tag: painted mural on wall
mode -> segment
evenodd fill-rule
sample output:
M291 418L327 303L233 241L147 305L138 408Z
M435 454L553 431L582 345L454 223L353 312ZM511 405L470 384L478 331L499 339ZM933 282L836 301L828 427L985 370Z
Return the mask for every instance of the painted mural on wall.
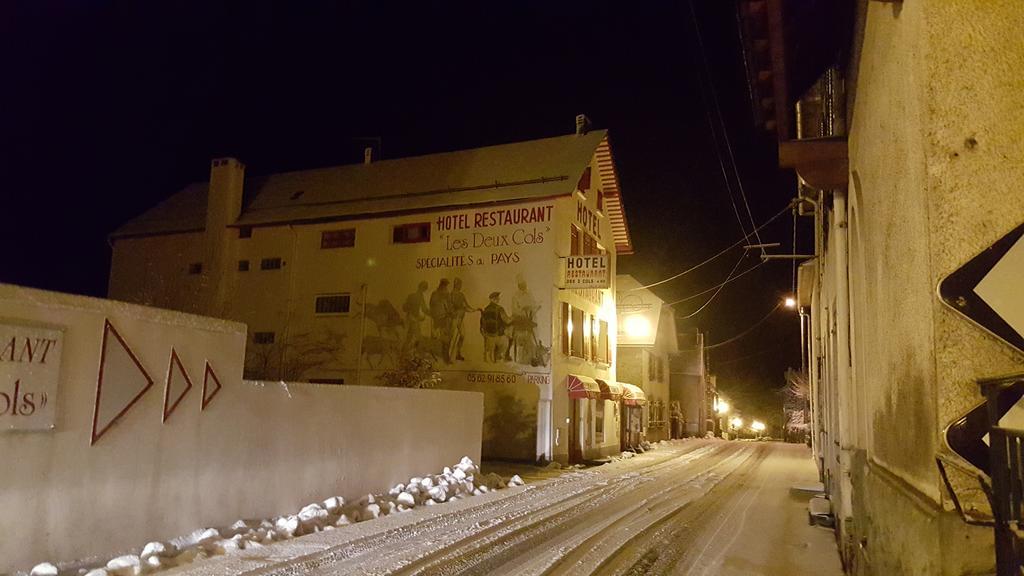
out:
M523 207L470 210L433 216L428 240L414 244L389 246L388 278L367 284L367 304L357 303L357 314L363 310L368 325L362 341L361 360L365 369L391 368L401 355L415 353L431 356L439 370L530 372L550 366L550 297L554 256L551 222L553 206L543 204Z

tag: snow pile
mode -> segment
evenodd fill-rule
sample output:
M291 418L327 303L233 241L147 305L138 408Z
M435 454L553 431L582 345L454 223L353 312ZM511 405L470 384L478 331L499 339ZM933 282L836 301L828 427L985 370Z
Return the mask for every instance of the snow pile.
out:
M263 520L239 520L227 528L204 528L167 542L150 542L137 554L129 554L114 558L102 566L70 572L82 576L137 576L186 564L198 559L228 554L245 549L257 548L275 542L373 519L395 513L407 512L421 506L431 506L524 484L517 474L506 480L496 474L481 474L480 467L466 456L452 467L445 467L441 474L410 478L408 482L395 485L385 494L367 494L352 503L338 495L317 503L308 504L296 513ZM58 576L59 569L51 563L42 563L32 569L28 576Z

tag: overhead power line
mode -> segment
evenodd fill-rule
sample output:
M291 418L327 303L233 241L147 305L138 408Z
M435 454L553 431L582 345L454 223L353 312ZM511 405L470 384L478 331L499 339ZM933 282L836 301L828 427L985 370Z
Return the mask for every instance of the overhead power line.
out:
M666 306L671 306L696 298L714 290L719 287L737 280L747 274L759 268L765 264L765 260L760 262L738 274L728 279L721 283L711 287L701 292L667 303Z
M718 343L704 347L705 350L713 349L728 344L745 336L748 334L764 322L782 306L782 302L779 302L771 311L747 329L733 337Z
M693 2L689 0L688 3L698 44L703 73L700 77L702 86L706 82L720 130L729 156L729 162L752 228L756 225L745 192L724 120L707 59L703 39ZM721 154L720 147L714 123L711 118L710 109L702 87L701 93L706 115L715 145L716 151L734 213L742 230L746 236L746 226L737 208ZM763 243L756 228L750 233L755 236L759 244ZM762 255L766 252L761 248Z
M703 261L679 273L659 281L649 284L625 290L626 292L639 290L654 287L679 278L709 263L726 253L730 250L744 244L747 239L747 235ZM792 202L785 207L769 219L755 229L759 231L773 222L787 212L792 205Z
M714 300L724 287L730 280L745 256L745 254L739 258L727 277L725 282L723 282L707 301L695 311L688 315L680 317L682 319L687 319L691 318L699 313L709 305Z

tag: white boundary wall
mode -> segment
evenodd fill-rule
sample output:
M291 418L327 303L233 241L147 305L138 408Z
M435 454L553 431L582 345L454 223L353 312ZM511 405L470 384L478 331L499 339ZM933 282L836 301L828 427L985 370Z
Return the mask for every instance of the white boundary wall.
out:
M96 556L108 557L151 540L172 538L205 526L229 524L237 519L293 513L306 503L339 494L349 498L385 489L410 477L438 471L465 456L480 459L483 394L471 392L252 382L241 380L246 331L242 324L139 306L0 284L0 320L61 325L64 330L54 430L46 431L1 431L0 443L0 573L27 568L41 561L68 561ZM126 341L155 385L91 447L90 441L105 318ZM161 423L164 389L172 345L194 385L165 423ZM207 360L216 371L223 387L201 412L203 376ZM116 385L106 378L103 389Z

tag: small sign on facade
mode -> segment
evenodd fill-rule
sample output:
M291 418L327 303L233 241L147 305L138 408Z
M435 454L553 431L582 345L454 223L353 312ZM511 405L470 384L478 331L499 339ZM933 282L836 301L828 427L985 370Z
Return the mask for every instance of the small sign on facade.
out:
M561 258L561 287L568 289L601 289L610 287L610 275L609 258L605 255L578 255Z
M0 430L48 430L53 428L63 342L63 330L59 328L20 323L0 318Z

